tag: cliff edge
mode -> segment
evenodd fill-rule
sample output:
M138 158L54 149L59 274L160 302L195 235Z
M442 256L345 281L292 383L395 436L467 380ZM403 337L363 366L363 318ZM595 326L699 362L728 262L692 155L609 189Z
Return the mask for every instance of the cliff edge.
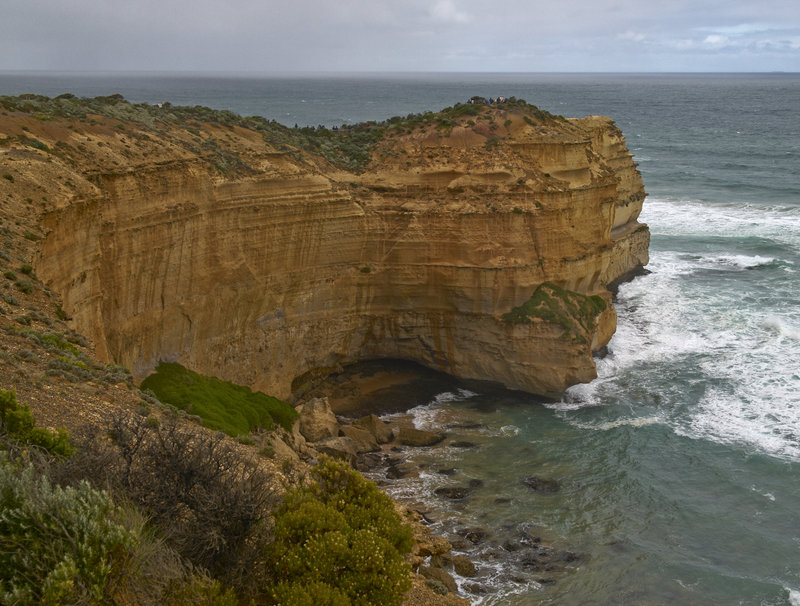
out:
M117 96L84 100L67 95L54 99L30 95L19 98L0 97L0 162L8 195L26 196L26 212L36 214L41 233L33 265L37 275L59 297L73 327L92 341L97 359L126 366L142 379L161 361L177 361L190 368L285 398L298 394L322 376L356 361L386 357L407 359L459 377L497 381L509 387L556 398L567 386L596 377L592 353L606 344L615 330L616 318L607 287L648 263L649 230L637 221L646 192L620 130L608 118L563 119L516 100L495 106L460 104L439 112L340 129L287 129L273 122L199 108L177 108L130 104Z

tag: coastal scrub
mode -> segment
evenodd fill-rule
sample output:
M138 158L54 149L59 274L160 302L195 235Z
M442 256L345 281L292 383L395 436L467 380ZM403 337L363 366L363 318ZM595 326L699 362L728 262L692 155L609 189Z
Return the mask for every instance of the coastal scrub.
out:
M532 318L538 318L561 326L564 330L564 336L580 342L585 342L587 333L595 328L597 316L605 310L607 305L603 298L597 295L588 296L564 289L554 284L545 282L536 289L530 299L521 305L514 308L502 316L503 320L510 324L530 324Z

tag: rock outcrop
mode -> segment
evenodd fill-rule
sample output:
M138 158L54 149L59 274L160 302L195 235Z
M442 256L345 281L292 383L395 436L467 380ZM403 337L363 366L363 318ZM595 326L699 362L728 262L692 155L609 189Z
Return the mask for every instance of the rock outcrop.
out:
M142 378L161 360L178 361L191 368L287 399L331 371L358 360L385 357L408 359L459 377L497 381L509 387L554 397L569 385L595 377L592 353L608 342L617 322L606 286L647 263L649 232L637 219L645 196L640 176L618 128L606 117L563 120L520 103L385 128L371 150L371 160L359 174L338 169L320 156L269 140L253 129L200 119L153 119L152 107L139 122L98 114L85 121L56 116L44 121L17 107L0 118L0 151L17 179L46 194L44 230L34 270L58 296L77 330L91 338L98 358L128 367ZM503 316L528 302L544 282L578 295L600 297L606 303L576 332L544 313L529 314L524 322L508 322Z

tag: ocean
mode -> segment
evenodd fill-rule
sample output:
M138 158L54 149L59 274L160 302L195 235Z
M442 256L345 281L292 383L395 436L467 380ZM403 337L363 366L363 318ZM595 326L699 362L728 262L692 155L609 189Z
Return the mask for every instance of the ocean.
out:
M420 428L446 428L453 439L438 446L405 453L424 469L418 477L393 480L386 489L397 497L430 502L432 529L448 536L477 563L478 577L456 579L475 604L800 605L800 279L800 74L432 74L358 75L86 74L0 73L0 94L71 92L85 97L121 93L130 101L208 106L269 118L288 125L340 125L440 109L473 96L515 96L561 116L608 115L620 126L639 165L649 195L641 218L652 232L650 273L620 287L617 303L619 326L604 358L597 360L599 378L569 389L561 401L544 405L521 393L447 392L409 411ZM538 569L509 547L534 540L575 555L566 573ZM436 487L463 485L471 480L474 488L468 500L453 502L433 494ZM558 490L535 491L524 481L532 476L556 481Z

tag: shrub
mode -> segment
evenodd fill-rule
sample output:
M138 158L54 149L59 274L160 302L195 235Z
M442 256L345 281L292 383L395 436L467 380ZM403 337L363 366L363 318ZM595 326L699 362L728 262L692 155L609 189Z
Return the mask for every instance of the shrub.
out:
M25 279L20 279L15 282L15 285L18 290L26 294L30 294L33 289L33 285L29 280Z
M52 486L46 478L37 479L31 466L17 474L4 456L0 460L0 597L0 603L11 604L103 603L110 600L110 591L137 541L136 534L120 523L120 511L113 503L107 493L95 490L85 482L76 488Z
M130 506L123 508L116 506L107 492L98 490L83 481L72 487L59 487L37 469L54 470L44 459L34 459L34 463L23 468L8 463L0 452L0 598L1 604L119 604L134 603L140 606L180 605L235 606L238 600L232 590L224 590L220 583L182 560L178 554L150 532L145 525L146 518Z
M207 569L216 577L232 583L238 578L252 574L252 559L256 559L255 549L263 549L269 530L264 522L274 499L269 480L253 461L243 458L221 433L212 434L174 419L152 424L153 417L134 415L116 417L111 421L110 442L99 436L88 437L80 454L68 463L66 473L72 477L87 477L140 507L163 533L169 545L194 565Z
M561 288L554 284L545 282L538 287L529 300L502 316L503 321L512 324L530 323L532 318L538 318L561 326L564 331L564 337L573 339L579 342L584 342L586 334L595 328L597 316L605 310L607 306L603 298L597 295L588 296Z
M0 389L0 431L9 434L13 439L38 446L53 454L67 457L72 454L73 448L70 438L66 430L61 428L55 431L35 427L35 419L27 404L17 401L16 394L13 390L8 391Z
M277 583L272 596L280 603L315 604L399 604L405 591L410 587L410 567L402 558L412 547L411 530L402 523L390 499L371 482L345 464L323 456L312 472L313 484L288 491L284 504L275 511L275 540L269 552L269 562Z
M14 180L14 176L8 173L5 173L1 176L5 179L13 183L15 179Z

